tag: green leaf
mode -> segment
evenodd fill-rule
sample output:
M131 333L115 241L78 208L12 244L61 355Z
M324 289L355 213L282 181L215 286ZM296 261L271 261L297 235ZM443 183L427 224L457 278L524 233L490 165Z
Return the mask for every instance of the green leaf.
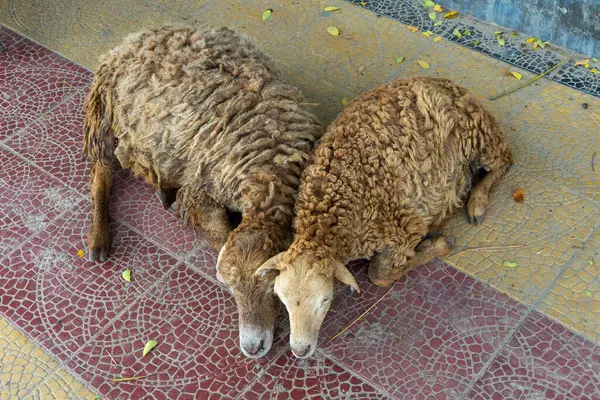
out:
M594 262L592 258L589 258L591 259L587 259L589 260L587 261L590 266L594 266Z
M419 61L416 62L424 69L429 69L430 67L430 66L427 62L419 60Z
M99 395L95 395L94 398L94 400L102 400L102 397Z
M271 18L271 14L273 10L272 9L268 9L263 12L262 17L263 21L265 21Z
M478 40L476 40L472 42L474 43L472 44L476 45L480 44L480 41Z
M149 340L145 345L143 351L143 353L142 357L146 356L148 353L158 345L158 341L154 340Z
M429 18L434 21L437 19L437 14L434 12L430 12L429 14Z
M594 62L598 62L598 59L596 58L592 58L593 63Z
M404 61L404 57L400 57L396 58L396 63L398 63L398 64L403 62Z
M591 297L592 295L591 291L589 290L585 290L584 293L587 297Z
M493 33L495 34L493 35L499 35L503 34L503 31L497 31Z
M513 31L512 33L511 31L511 36L514 37L518 36L518 33Z
M434 26L439 26L444 22L441 20L436 22L435 21Z
M510 268L514 268L518 266L518 264L516 262L506 261L504 263L503 261L503 266Z
M498 44L501 46L505 46L505 40L503 38L499 37L497 37Z
M433 1L429 0L427 1L425 1L424 6L430 8L435 6L435 3Z
M125 281L130 282L131 282L131 270L129 269L127 269L122 272L122 277Z
M341 101L341 102L343 106L347 106L348 102L347 98L345 97L343 97Z
M328 27L327 30L328 33L333 36L337 36L339 35L339 31L338 28L334 27Z
M462 32L463 36L470 36L471 34L470 30L468 29L466 29L463 33Z
M453 35L459 38L463 37L462 36L462 35L458 28L456 28L455 30L454 28Z

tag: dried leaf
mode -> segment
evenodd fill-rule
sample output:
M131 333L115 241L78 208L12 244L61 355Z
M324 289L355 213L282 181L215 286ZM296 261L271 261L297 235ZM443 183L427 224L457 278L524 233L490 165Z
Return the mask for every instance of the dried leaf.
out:
M470 30L469 29L465 29L467 30L463 31L463 36L470 36L471 34Z
M403 62L404 61L404 57L400 57L396 58L396 63L398 63L398 64Z
M445 18L450 19L458 17L457 16L458 11L452 11L447 13L442 17Z
M143 353L142 357L146 356L150 351L158 345L158 341L154 340L149 340L145 345L143 351Z
M521 74L517 72L511 71L510 74L514 76L517 80L521 80L522 79L522 75Z
M504 261L503 264L503 266L510 268L514 268L518 266L519 265L515 262L509 261Z
M81 249L77 252L77 256L80 258L83 258L84 254L85 256L85 251Z
M587 261L590 266L594 266L594 262L593 259L589 258L591 259L587 259L589 260Z
M263 21L265 21L271 18L271 14L273 11L272 9L268 9L263 12L262 17Z
M365 67L363 66L359 68L358 70L362 75L362 73L365 69Z
M480 44L480 41L478 40L476 40L472 42L474 43L472 44L476 45Z
M435 12L431 12L428 14L430 19L434 21L437 19L437 14Z
M441 21L438 21L434 23L434 27L439 26L444 22L440 20Z
M330 35L337 36L339 35L339 30L335 27L329 27L328 26L327 31Z
M427 62L423 61L420 61L420 60L416 62L424 69L429 69L430 67L430 66Z
M129 269L127 269L122 272L122 277L125 281L130 282L131 282L131 270Z
M462 36L462 35L458 28L456 28L455 30L454 28L453 35L459 38L463 37Z
M339 7L329 6L324 8L324 11L326 11L330 12L340 10L340 8Z
M600 74L600 71L594 68L589 70L591 71L590 72L594 73L595 74Z
M413 32L418 32L419 28L418 30L418 27L408 25L407 28L409 30Z
M434 42L438 42L442 40L442 37L440 36L437 37L433 39Z
M534 49L537 49L538 45L537 41L536 43L535 41L532 45L533 50Z
M590 60L588 59L584 59L586 60L580 60L575 62L574 65L577 66L588 64Z
M531 37L526 40L527 43L531 43L536 41L536 38L535 37Z
M433 32L429 31L425 31L427 32L422 32L422 35L428 37L432 36L433 34Z
M524 201L524 190L525 189L521 188L519 189L513 193L513 197L516 202L520 203Z
M498 44L501 46L505 46L505 40L501 37L497 37Z
M424 2L424 6L430 8L435 6L435 3L433 1L429 0L428 0Z
M591 291L589 290L585 290L584 293L587 297L591 297L592 295Z
M434 10L437 12L441 12L443 11L441 6L437 4L434 6Z
M345 106L348 104L348 101L346 97L343 97L341 101L341 103L344 107Z

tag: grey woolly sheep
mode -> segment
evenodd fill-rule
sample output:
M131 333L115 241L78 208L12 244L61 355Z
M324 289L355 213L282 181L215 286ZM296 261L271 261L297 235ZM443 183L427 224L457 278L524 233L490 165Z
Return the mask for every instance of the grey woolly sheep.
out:
M428 233L434 231L459 210L467 199L467 214L473 223L480 223L488 206L490 189L505 173L512 163L512 157L505 137L495 118L466 90L445 79L420 77L407 80L399 80L365 93L353 101L331 125L315 150L312 160L303 173L297 202L294 240L288 250L275 256L258 269L257 275L274 270L280 272L275 281L275 291L286 307L290 316L292 350L297 357L308 357L315 351L319 329L331 303L335 278L359 290L355 279L344 265L352 259L370 258L369 277L376 285L386 286L398 279L409 269L451 251L443 237L425 238ZM488 172L479 183L473 185L474 172L481 168Z
M103 56L86 100L84 150L91 158L92 223L88 238L89 252L94 261L104 262L108 257L111 241L108 212L114 159L153 187L165 207L172 206L183 220L196 228L219 254L216 276L232 290L237 303L240 322L240 346L248 357L262 357L271 347L279 302L272 291L272 279L256 277L254 273L262 263L289 246L294 204L301 174L316 140L323 134L318 119L307 109L300 91L286 83L269 58L249 40L226 28L202 30L186 27L164 27L159 29L141 31L126 38L123 43ZM241 223L234 229L226 216L229 211L242 213Z

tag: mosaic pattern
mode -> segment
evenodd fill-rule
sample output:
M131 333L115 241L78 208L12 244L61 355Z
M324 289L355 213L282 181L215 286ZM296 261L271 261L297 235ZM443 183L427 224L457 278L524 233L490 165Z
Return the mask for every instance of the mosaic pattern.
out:
M525 399L600 399L600 348L536 312L532 312L478 382L468 397L476 400Z
M532 49L532 43L526 43L530 37L526 34L505 29L497 25L476 20L471 17L459 13L457 19L445 19L441 17L451 9L446 9L441 13L437 13L436 22L443 21L441 25L435 26L428 14L434 10L423 7L421 0L373 0L365 2L361 0L348 0L349 2L400 22L417 27L422 31L431 31L436 35L441 35L472 50L477 51L537 74L545 72L566 58L574 58L550 74L548 78L554 81L600 98L600 74L594 74L584 67L574 65L576 60L591 59L590 55L580 55L551 44L546 44L544 48ZM599 63L591 62L590 69L600 67ZM504 45L499 44L498 35L504 40ZM461 38L454 33L457 29L461 34ZM468 35L463 35L466 30Z

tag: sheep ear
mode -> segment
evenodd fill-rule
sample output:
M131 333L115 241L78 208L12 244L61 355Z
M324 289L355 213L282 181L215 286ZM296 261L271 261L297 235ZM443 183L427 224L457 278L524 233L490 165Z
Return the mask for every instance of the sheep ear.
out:
M350 271L342 264L338 263L335 268L334 274L337 279L343 283L348 285L354 290L360 293L358 285L354 277Z
M283 257L284 251L274 256L269 259L259 267L255 273L255 277L256 276L264 277L268 272L276 270L277 271L281 271L281 266L280 268L279 263Z

